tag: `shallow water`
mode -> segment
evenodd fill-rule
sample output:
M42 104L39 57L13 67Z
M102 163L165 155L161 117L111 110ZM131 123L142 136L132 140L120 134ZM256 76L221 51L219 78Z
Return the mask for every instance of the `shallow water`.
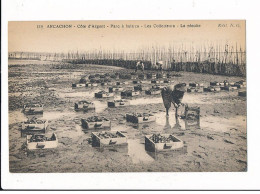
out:
M212 104L212 101L210 101L209 98L212 100L212 96L210 96L203 94L192 94L186 93L183 98L182 103L187 104ZM162 97L159 95L155 96L157 97L144 97L130 100L130 105L139 105L150 104L154 104L163 103ZM222 99L216 99L214 103L222 103L224 102L220 100ZM216 97L215 95L214 97Z
M152 104L163 103L163 102L161 97L157 98L141 98L130 100L130 105L137 105Z
M76 89L71 92L60 92L56 93L58 94L60 98L70 98L81 97L83 99L87 99L85 98L90 99L95 98L95 96L94 96L96 92L100 91L99 89L95 89L90 91L88 91L84 88L81 88L80 91Z
M128 153L132 160L132 162L136 164L137 163L143 162L146 163L153 162L154 160L150 155L149 156L145 150L145 146L144 144L140 144L140 141L138 140L128 139Z
M95 111L96 113L100 113L104 111L107 107L107 102L105 101L92 101L95 105Z
M67 112L51 111L45 111L43 114L43 119L50 120L54 120L59 119L65 117L70 117L70 118L74 116L76 116L76 112Z
M174 128L176 123L175 116L175 112L169 112L169 116L167 117L166 118L166 113L164 112L160 112L155 114L156 118L156 123L159 125L164 126L165 131L166 130L169 129ZM179 124L181 125L181 129L185 130L185 123L183 119L179 119Z

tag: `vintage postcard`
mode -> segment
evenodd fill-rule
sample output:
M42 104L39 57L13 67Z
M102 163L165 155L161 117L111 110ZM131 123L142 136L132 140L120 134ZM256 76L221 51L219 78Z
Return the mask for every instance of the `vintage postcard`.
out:
M8 23L8 68L9 122L9 172L16 173L127 172L247 172L247 132L246 123L247 119L246 74L246 22L242 20L175 20L145 21L29 21L17 22L13 21Z

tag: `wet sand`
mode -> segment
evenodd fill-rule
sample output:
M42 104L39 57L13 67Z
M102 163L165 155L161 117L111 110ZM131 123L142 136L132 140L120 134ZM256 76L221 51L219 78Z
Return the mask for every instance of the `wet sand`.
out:
M94 99L94 93L100 90L108 90L108 86L101 86L90 88L82 88L72 89L71 84L78 81L83 75L102 73L133 71L115 67L92 65L72 65L65 69L57 68L56 63L46 61L39 64L27 63L21 61L9 63L9 150L10 172L20 173L71 172L183 172L212 171L247 171L246 103L246 97L238 97L238 91L223 91L215 93L186 93L182 102L190 105L199 106L201 111L201 129L185 130L184 120L180 119L181 129L174 128L175 122L173 106L170 110L170 116L166 117L165 109L160 95L153 96L145 95L143 91L141 96L130 98L130 106L117 108L107 108L107 99ZM26 116L21 111L23 105L33 100L44 105L44 112L41 116L49 121L47 133L57 133L59 143L56 149L45 150L27 151L25 139L20 133L22 122L26 120ZM109 118L112 123L111 130L124 132L128 139L128 147L104 149L93 148L89 142L92 130L82 130L80 118L86 118L93 115L100 115ZM145 151L144 136L152 133L172 133L186 142L187 150L180 152L152 153ZM204 83L206 87L210 81L240 81L241 77L231 77L181 72L182 77L173 77L174 83L185 82L185 83L194 82ZM156 117L156 122L141 124L133 124L125 121L125 113L142 112L153 113ZM88 100L93 101L96 107L96 111L80 112L74 112L74 103L79 100ZM115 93L115 99L120 99L120 93ZM185 111L181 106L179 115Z

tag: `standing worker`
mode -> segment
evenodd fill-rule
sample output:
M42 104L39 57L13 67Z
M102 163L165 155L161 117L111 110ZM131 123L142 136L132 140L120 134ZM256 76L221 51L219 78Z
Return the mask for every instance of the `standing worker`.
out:
M144 72L144 63L142 61L141 65L142 69L142 72Z
M138 61L136 65L135 72L139 71L138 70L138 66L140 65L140 61Z
M158 71L162 71L163 61L158 61L157 63L157 67L158 69L157 68Z

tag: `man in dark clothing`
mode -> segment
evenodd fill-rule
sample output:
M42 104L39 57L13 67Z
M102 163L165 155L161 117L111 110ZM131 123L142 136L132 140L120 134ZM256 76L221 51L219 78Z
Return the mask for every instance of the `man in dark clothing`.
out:
M140 66L141 62L139 60L136 64L135 72L139 71L138 70L138 66Z
M173 87L174 86L170 86L163 88L161 93L164 105L166 109L166 116L169 116L169 108L171 107L171 103L173 103L174 106L176 111L175 113L176 125L179 125L178 116L178 109L181 104L182 104L181 102L183 98L184 94L186 90L186 85L185 83L181 83L176 85Z

